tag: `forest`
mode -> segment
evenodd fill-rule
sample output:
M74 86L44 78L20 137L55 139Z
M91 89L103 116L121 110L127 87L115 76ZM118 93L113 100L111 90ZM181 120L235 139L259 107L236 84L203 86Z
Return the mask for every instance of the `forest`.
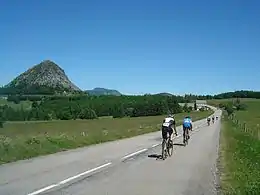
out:
M260 98L260 92L248 91L238 91L225 93L212 96L209 95L205 96L200 96L189 94L190 95L180 96L152 95L124 96L126 95L116 96L110 95L92 96L85 94L77 94L65 96L63 95L56 96L40 95L9 95L7 98L8 101L18 104L22 101L31 101L31 108L25 108L15 109L8 105L0 105L0 121L18 121L41 120L56 120L95 119L104 116L113 116L114 118L125 117L153 116L171 113L189 112L193 108L185 106L181 107L178 103L183 103L194 102L198 99L204 100L215 99L238 98Z

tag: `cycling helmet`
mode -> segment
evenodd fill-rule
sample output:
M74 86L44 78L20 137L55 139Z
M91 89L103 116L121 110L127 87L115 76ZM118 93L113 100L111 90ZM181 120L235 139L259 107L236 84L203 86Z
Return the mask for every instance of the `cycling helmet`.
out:
M174 118L174 115L170 114L169 113L168 117L173 118Z

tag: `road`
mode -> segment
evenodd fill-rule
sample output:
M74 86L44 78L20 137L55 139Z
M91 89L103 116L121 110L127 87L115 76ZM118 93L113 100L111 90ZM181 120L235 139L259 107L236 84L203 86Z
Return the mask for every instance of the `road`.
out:
M156 132L131 138L97 145L68 151L27 160L21 161L0 166L0 195L33 195L40 194L57 195L61 194L70 195L92 194L99 195L115 195L119 194L130 195L147 194L151 195L156 194L176 194L180 195L197 194L216 194L215 186L216 180L215 174L216 170L215 165L217 157L218 141L220 126L220 120L209 126L206 125L206 119L194 122L196 129L192 132L191 139L188 146L175 145L173 156L165 160L157 160L153 157L161 153L161 136L160 132ZM175 138L174 143L178 144L182 143L182 136ZM221 111L216 111L215 115L220 115ZM179 127L178 132L181 136L181 128Z

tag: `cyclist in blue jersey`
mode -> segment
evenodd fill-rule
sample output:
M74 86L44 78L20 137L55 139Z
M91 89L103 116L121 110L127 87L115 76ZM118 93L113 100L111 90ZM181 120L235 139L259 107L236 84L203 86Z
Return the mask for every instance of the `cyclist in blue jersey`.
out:
M192 121L190 117L188 116L186 116L183 121L183 143L185 140L185 134L186 132L188 136L188 140L190 138L189 134L189 130L192 130Z

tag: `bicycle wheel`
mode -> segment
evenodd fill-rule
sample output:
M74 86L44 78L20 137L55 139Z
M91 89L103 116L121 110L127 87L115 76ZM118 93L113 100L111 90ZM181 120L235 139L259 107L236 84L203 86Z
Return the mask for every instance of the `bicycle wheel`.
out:
M186 145L188 145L188 139L189 141L188 133L186 131Z
M167 146L167 151L169 156L172 156L173 152L173 142L172 144L170 140L169 139Z

